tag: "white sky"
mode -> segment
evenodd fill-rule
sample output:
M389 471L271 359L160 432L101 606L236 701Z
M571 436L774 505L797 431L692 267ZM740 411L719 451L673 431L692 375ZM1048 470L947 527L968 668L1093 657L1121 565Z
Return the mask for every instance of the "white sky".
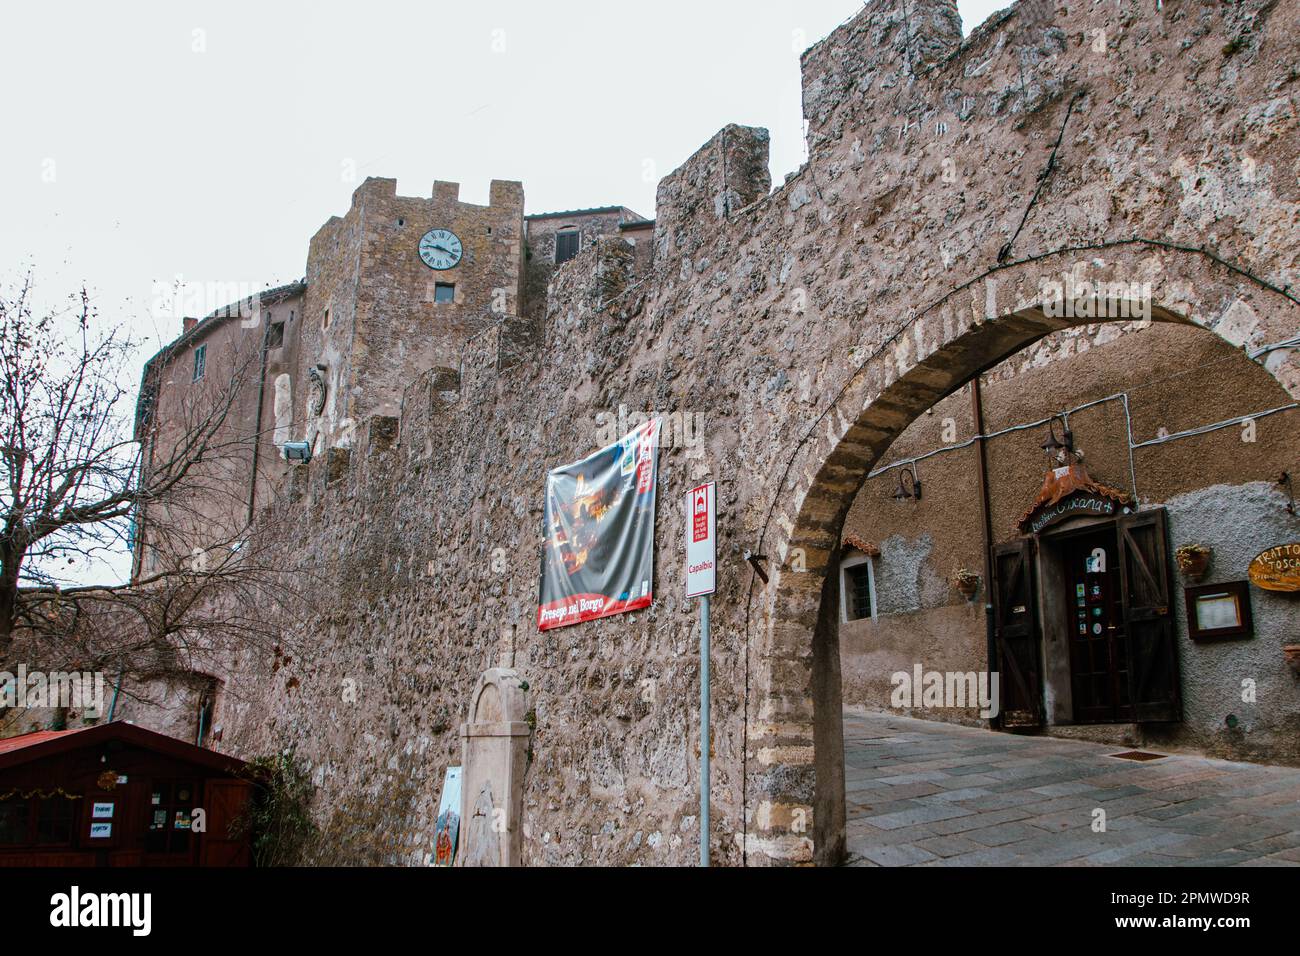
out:
M523 180L528 213L620 203L653 217L655 184L727 122L768 127L774 184L804 160L798 55L862 7L856 0L656 0L652 2L415 2L103 2L10 4L0 16L0 89L5 90L5 146L0 151L0 283L9 286L28 263L35 265L40 294L51 301L87 283L106 321L122 320L142 339L141 362L179 332L179 320L151 315L156 281L277 285L303 276L308 239L328 216L347 211L352 190L369 174L397 178L399 194L429 196L434 179L458 180L465 201L486 203L490 178ZM958 0L967 33L1009 0Z

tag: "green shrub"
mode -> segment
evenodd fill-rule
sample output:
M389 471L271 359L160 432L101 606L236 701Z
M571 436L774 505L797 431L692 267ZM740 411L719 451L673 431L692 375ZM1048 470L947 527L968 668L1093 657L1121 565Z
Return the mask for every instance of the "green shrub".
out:
M257 757L247 762L243 775L255 785L253 797L245 811L234 823L233 828L241 835L250 834L254 865L261 867L291 866L302 862L304 852L319 831L309 812L314 788L305 769L291 750L282 753Z

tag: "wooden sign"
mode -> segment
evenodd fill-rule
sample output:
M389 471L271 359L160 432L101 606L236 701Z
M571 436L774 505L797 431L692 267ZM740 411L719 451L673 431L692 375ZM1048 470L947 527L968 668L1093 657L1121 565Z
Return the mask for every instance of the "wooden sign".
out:
M1045 477L1043 485L1031 506L1020 517L1016 528L1023 534L1036 534L1053 525L1076 516L1113 517L1123 509L1126 513L1132 500L1127 493L1106 486L1093 480L1082 463L1076 462L1070 465L1050 470Z
M1113 516L1117 510L1117 504L1114 499L1097 495L1082 493L1076 493L1054 504L1040 508L1027 522L1029 531L1036 534L1050 526L1078 515L1105 517Z
M1292 592L1300 591L1300 543L1291 543L1277 546L1264 551L1253 559L1248 568L1248 575L1251 582L1262 589L1273 591Z

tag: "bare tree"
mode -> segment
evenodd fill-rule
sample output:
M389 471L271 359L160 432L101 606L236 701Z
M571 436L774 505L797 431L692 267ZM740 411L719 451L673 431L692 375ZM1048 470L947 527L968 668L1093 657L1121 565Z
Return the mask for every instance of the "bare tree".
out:
M128 375L136 348L119 326L103 326L85 289L70 297L64 309L36 311L30 272L11 294L0 294L0 597L0 660L10 654L16 639L83 668L112 661L138 672L165 672L190 650L265 636L270 603L291 596L282 568L270 554L267 535L253 536L241 489L247 487L251 446L258 438L256 427L238 424L233 413L257 371L264 343L249 335L252 347L230 357L229 364L168 407L165 429L154 422L157 382L144 381L144 401L132 409L133 381ZM148 514L153 558L129 583L84 584L86 566L127 548L139 518Z

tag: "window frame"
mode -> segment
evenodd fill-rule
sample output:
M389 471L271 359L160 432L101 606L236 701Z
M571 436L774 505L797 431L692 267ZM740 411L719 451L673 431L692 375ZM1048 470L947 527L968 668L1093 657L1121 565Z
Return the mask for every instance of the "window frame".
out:
M198 382L204 378L206 371L206 353L207 343L202 343L195 346L191 382Z
M861 553L841 559L839 569L840 623L851 623L868 620L875 621L878 617L878 598L874 573L874 561L872 555ZM849 615L850 602L849 593L849 571L864 564L867 566L870 612L869 616L853 617Z
M582 231L580 227L557 229L553 249L553 263L558 266L577 257L580 252ZM572 236L574 240L573 253L565 258L560 260L560 238Z
M1203 642L1226 640L1246 640L1255 638L1249 581L1238 580L1220 583L1184 587L1184 596L1189 640ZM1199 623L1198 603L1203 597L1231 596L1236 602L1239 622L1234 626L1214 628L1202 628Z
M16 835L21 838L13 840L0 839L0 848L9 849L26 847L31 845L33 829L33 821L32 800L12 795L9 799L0 803L5 813L13 813Z
M56 792L48 796L39 795L24 799L17 797L10 798L15 802L10 807L19 808L22 831L20 840L0 842L0 849L13 850L76 846L81 816L79 802L85 798L77 795L71 797ZM56 839L43 839L40 831L43 821L42 808L49 806L67 812L58 814L58 822L66 827L66 832Z
M455 296L456 284L453 282L444 282L436 281L434 284L434 290L433 300L434 304L455 304ZM439 290L449 290L450 298L442 299L439 298Z

